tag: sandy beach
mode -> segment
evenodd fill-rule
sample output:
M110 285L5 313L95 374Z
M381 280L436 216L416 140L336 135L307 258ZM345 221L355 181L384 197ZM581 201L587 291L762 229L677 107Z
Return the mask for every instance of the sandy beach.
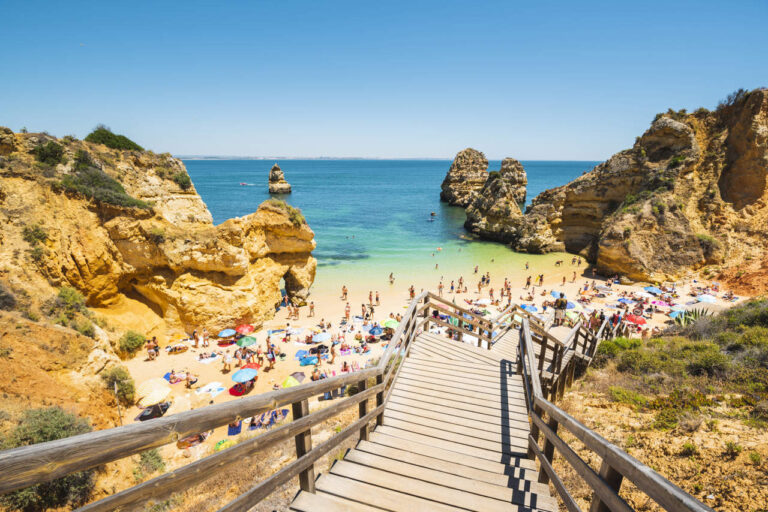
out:
M330 333L339 334L346 303L350 303L351 316L361 315L361 305L368 304L369 292L374 295L374 321L383 321L391 315L402 314L409 303L409 287L413 286L417 295L425 289L440 294L439 285L443 283L442 296L462 306L467 306L466 300L489 299L492 292L497 300L506 277L510 285L512 302L536 306L541 313L544 301L553 301L552 292L561 293L578 304L574 311L586 315L593 310L602 311L608 316L619 310L613 308L621 294L644 293L643 289L648 283L625 285L613 284L609 291L600 291L606 297L595 297L590 304L583 306L576 301L581 289L595 285L605 290L606 279L592 275L592 270L582 259L581 264L572 264L573 255L558 253L536 256L510 253L510 259L497 258L477 263L477 274L473 264L450 265L451 256L437 252L433 258L438 268L409 269L394 273L394 283L390 284L388 273L383 268L380 274L350 274L332 279L319 275L310 297L315 309L314 317L309 317L309 307L301 307L298 321L289 319L287 309L281 308L272 319L250 335L257 337L258 346L265 347L268 331L287 328L303 329L302 334L289 341L283 341L284 333L272 334L271 340L285 356L271 371L265 366L261 367L255 386L246 396L270 391L294 372L303 372L308 379L314 370L313 366L301 366L294 354L311 346L296 342L296 338L302 338L320 323L331 323ZM189 349L183 353L170 355L164 349L156 360L149 361L145 349L125 363L138 386L149 379L161 377L172 370L178 373L192 372L199 380L188 390L183 381L172 385L170 414L235 399L228 391L233 384L230 376L239 369L234 363L231 371L223 371L223 355L234 353L237 346L219 347L212 336L211 346L195 348L189 343ZM384 348L384 343L375 343L367 354L337 355L333 364L321 358L318 368L329 376L339 373L344 362L360 368L379 357ZM680 297L675 303L686 308L694 307L695 299L688 295L692 287L707 285L691 280L686 283L678 283L677 290ZM643 328L650 329L663 329L670 317L660 312L651 314ZM530 292L524 288L529 275L534 284L541 273L544 277L543 286L533 286L533 300L527 300ZM217 429L205 444L209 446L227 437L227 427ZM222 354L206 365L198 360L200 354L216 351ZM731 303L719 298L715 304L706 304L707 309L722 309ZM125 421L131 422L141 411L137 406L127 411ZM478 289L479 280L483 274L490 275L491 283ZM509 301L505 296L500 307L487 307L495 315ZM179 334L171 334L163 346L179 341ZM346 342L355 347L354 333L346 332ZM348 300L341 300L341 286L348 287ZM213 396L202 388L220 388L220 392ZM457 290L460 277L464 281L467 292ZM376 304L376 292L381 302ZM179 450L169 446L165 450ZM453 280L455 291L450 290ZM656 308L665 311L669 308Z

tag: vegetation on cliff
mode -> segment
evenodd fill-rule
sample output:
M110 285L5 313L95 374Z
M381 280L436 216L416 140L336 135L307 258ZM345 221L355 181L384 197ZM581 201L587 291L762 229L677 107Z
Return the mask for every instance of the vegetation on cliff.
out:
M27 512L45 510L58 507L74 508L87 502L94 487L93 469L65 476L47 483L40 484L0 496L0 503L9 509ZM2 445L2 449L7 449L50 441L85 433L92 430L87 421L65 411L58 407L41 409L32 409L25 412L19 424L10 434Z
M143 148L125 136L113 133L110 128L102 124L96 127L84 140L91 143L102 144L112 149L138 151L144 151Z

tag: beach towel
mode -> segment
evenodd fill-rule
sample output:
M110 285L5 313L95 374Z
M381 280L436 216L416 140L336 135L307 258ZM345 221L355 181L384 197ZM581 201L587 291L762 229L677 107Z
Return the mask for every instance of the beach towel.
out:
M212 397L210 398L215 398L219 394L226 390L220 382L212 382L208 384L195 390L195 394L201 395L207 393Z
M309 357L305 357L300 360L300 366L305 366L314 365L318 363L318 357L316 356L307 356Z
M237 421L228 425L228 436L239 435L242 429L242 423L241 421Z
M309 353L307 350L299 350L295 355L295 359L298 360L300 360L306 357Z

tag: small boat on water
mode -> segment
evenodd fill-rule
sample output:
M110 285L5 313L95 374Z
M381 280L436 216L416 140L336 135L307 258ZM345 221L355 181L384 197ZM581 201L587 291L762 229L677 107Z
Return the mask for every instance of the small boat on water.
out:
M240 182L239 185L242 186L246 186L249 185L245 182Z
M431 214L430 214L432 217L436 217L437 216L436 212L431 212Z

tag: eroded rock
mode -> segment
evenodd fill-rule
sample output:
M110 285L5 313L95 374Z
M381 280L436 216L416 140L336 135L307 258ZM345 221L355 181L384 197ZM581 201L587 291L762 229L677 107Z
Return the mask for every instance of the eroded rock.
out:
M282 194L291 193L291 185L285 180L284 173L276 162L270 170L269 179L269 192L275 194Z
M479 191L485 183L488 177L488 162L483 153L472 148L468 148L459 152L454 159L442 184L440 197L442 201L447 202L452 205L466 207L472 199L472 194Z

